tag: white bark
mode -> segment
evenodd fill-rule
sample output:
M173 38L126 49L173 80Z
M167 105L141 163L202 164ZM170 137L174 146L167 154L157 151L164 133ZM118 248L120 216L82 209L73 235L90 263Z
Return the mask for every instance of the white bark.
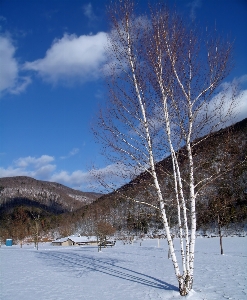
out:
M170 233L170 229L168 223L164 202L160 187L155 168L154 156L153 154L151 138L149 130L149 127L146 115L146 111L144 105L142 97L136 76L136 73L133 58L133 54L131 50L131 44L129 30L129 21L126 16L127 37L128 45L128 56L131 70L133 78L134 85L137 97L141 108L143 120L146 136L146 140L148 145L149 161L152 175L154 182L155 187L160 205L160 209L167 237L167 239L171 255L176 276L178 278L181 276L176 256L172 238Z
M171 131L169 115L167 100L169 93L167 93L165 88L163 84L163 79L162 56L162 52L159 48L160 43L160 35L158 29L157 38L158 42L156 45L156 52L158 55L158 61L157 65L158 65L155 69L156 74L159 85L161 92L163 104L163 108L165 121L165 128L170 149L173 167L174 187L176 197L177 207L178 221L180 236L180 246L184 276L190 275L190 270L189 263L190 259L189 234L187 216L187 210L183 193L183 187L180 170L173 144L171 136ZM181 219L180 205L183 209L183 213L185 234L186 256L184 252L183 239L183 229Z
M187 153L189 164L189 190L190 196L191 229L191 233L190 242L188 238L186 241L186 251L187 273L193 280L194 262L195 241L196 233L196 222L195 199L195 189L194 178L193 159L191 147L190 142L191 144L191 139L193 124L193 119L192 110L190 85L187 93L185 88L180 79L177 72L174 61L172 61L172 68L176 79L187 101L188 115L188 131L189 132L185 133L186 137L186 145ZM191 64L190 66L190 81L192 75ZM186 217L186 225L188 223ZM168 48L168 54L169 52L169 46ZM189 56L191 60L191 58L189 52ZM184 207L184 211L187 209ZM182 184L181 187L182 190Z

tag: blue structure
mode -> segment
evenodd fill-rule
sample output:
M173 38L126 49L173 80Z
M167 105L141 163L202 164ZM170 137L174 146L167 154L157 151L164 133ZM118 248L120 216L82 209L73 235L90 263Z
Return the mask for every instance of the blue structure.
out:
M6 239L6 246L12 246L12 239Z

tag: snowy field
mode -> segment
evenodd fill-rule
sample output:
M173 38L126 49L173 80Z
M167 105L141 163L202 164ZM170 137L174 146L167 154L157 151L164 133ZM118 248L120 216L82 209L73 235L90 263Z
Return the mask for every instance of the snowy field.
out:
M143 240L141 247L139 242L124 246L122 242L117 242L115 247L104 249L99 253L96 247L87 246L81 247L62 247L45 244L41 245L38 251L31 246L25 245L22 249L18 246L7 247L3 245L0 249L0 300L31 300L36 299L43 300L88 299L101 300L178 299L188 299L192 300L201 299L213 300L218 299L247 299L247 237L229 237L223 239L225 256L220 255L219 238L197 238L196 245L194 289L188 297L180 297L178 292L176 279L173 270L172 262L167 259L167 249L166 240L161 240L159 248L156 240ZM176 239L175 244L178 250L178 243Z

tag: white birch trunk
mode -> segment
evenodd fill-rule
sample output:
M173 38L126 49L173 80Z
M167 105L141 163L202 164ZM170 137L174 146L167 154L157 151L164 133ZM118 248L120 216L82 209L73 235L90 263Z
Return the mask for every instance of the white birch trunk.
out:
M190 167L189 174L189 181L190 197L191 217L191 230L190 249L190 258L189 263L190 267L190 271L192 279L193 281L194 265L194 255L195 247L196 227L196 220L195 201L195 191L194 178L193 159L191 147L189 138L187 141L187 146L186 144L188 154L189 162L189 169ZM192 125L191 123L190 129L190 133L191 133Z
M162 64L162 53L158 47L157 45L156 50L156 52L159 53L158 58L158 68L155 69L158 80L162 96L163 104L163 108L165 120L166 130L167 135L171 153L172 163L173 167L174 187L176 198L177 205L178 223L179 227L180 245L182 261L183 271L184 273L186 270L186 263L184 250L183 243L183 231L181 219L181 214L179 197L178 188L177 175L178 167L177 169L178 164L175 164L176 157L171 140L171 134L170 125L169 114L167 104L167 95L164 88L162 80L163 71ZM160 38L159 30L158 33L158 42Z
M189 189L190 195L191 229L191 236L189 242L188 229L188 224L186 211L186 207L183 195L183 188L178 164L176 167L176 171L178 176L179 182L180 195L182 200L182 204L184 215L184 221L186 228L186 274L184 274L184 281L182 289L184 289L184 295L186 295L192 288L193 281L194 261L195 242L196 228L195 198L194 172L193 165L193 159L191 147L190 142L192 131L193 118L192 113L192 106L190 96L190 83L188 93L186 93L186 90L179 77L177 71L175 67L175 60L172 58L168 43L166 40L168 56L170 59L175 77L182 91L187 102L189 123L189 129L186 135L184 130L184 137L186 137L186 141L187 155L189 162ZM190 67L190 79L191 81L192 72ZM175 158L175 163L179 164ZM183 128L180 129L183 131ZM190 59L190 52L189 57Z
M192 107L191 98L191 92L192 70L192 60L190 48L189 49L189 54L188 52L189 60L189 79L188 96L189 118L189 131L187 141L187 147L189 162L190 171L189 174L190 197L191 215L191 231L190 252L190 261L189 261L191 280L191 285L193 281L194 265L194 256L195 248L196 226L196 221L195 200L195 194L194 173L193 160L192 151L190 143L192 133L193 121ZM191 44L191 38L190 40L190 46Z
M162 55L161 52L158 58L158 64L159 68L156 72L162 96L166 130L168 140L171 153L172 162L173 168L174 184L177 204L178 222L179 226L180 238L180 247L182 260L183 270L183 277L178 278L179 284L183 294L187 294L188 290L190 290L192 286L189 286L185 283L186 279L191 277L189 264L190 260L190 250L188 225L187 214L187 210L183 193L183 188L180 170L176 155L171 138L171 132L169 114L167 103L167 95L164 88L162 80L163 71L162 67L162 63L161 59ZM181 218L180 208L180 204L179 198L181 199L181 203L183 210L183 214L185 231L186 257L185 255L183 245L183 232ZM159 52L158 48L156 52Z
M146 140L148 145L149 159L150 166L153 179L160 206L160 210L167 237L167 239L171 255L176 276L178 279L181 278L179 267L176 256L172 238L171 236L165 209L164 200L161 191L156 172L154 159L152 147L151 138L149 130L149 126L147 120L146 113L143 101L137 79L132 55L130 39L129 31L128 30L129 26L128 19L126 19L127 31L128 53L128 57L130 65L133 78L134 85L137 97L141 108L143 120L146 136Z

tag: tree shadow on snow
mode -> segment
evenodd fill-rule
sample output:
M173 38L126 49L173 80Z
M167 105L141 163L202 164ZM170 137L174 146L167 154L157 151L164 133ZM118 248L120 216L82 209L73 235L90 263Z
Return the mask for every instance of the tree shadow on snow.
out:
M45 260L48 265L56 268L58 272L65 272L73 275L77 277L85 277L88 273L93 272L98 272L124 280L129 281L147 286L154 288L168 290L178 291L177 287L171 284L169 284L159 279L146 274L135 271L124 267L119 265L120 263L124 264L124 260L115 259L107 258L97 258L93 256L84 254L80 255L76 253L70 252L65 252L55 251L51 251L43 252L36 253L41 259Z

